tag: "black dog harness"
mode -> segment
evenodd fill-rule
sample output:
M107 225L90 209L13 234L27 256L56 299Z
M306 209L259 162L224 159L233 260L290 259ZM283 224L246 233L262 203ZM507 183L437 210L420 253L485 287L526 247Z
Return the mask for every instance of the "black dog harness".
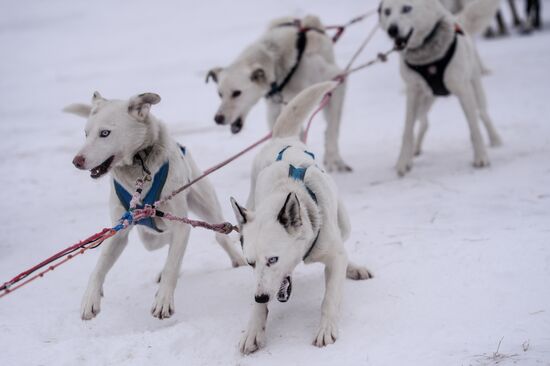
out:
M420 65L414 65L406 61L405 62L410 69L416 71L426 82L435 96L447 96L451 94L444 82L444 74L455 53L458 39L458 35L462 35L464 34L461 28L457 24L455 27L455 34L453 42L445 54L442 58L428 64ZM437 30L438 24L434 30ZM431 35L436 33L432 31Z
M295 46L297 50L297 57L295 63L283 80L279 84L275 81L271 83L269 92L264 96L268 99L280 94L290 81L297 70L300 64L307 45L307 32L312 30L324 34L325 32L321 29L309 27L302 27L300 20L297 19L293 22L283 23L278 25L277 27L288 27L290 26L298 28L297 38ZM282 102L282 97L278 99Z
M288 176L292 179L303 182L306 190L315 203L318 204L317 196L315 194L307 185L305 182L305 175L307 170L311 165L304 167L296 167L289 163L289 171ZM320 229L315 238L309 248L303 256L302 260L304 260L310 255L316 244L318 240L320 233ZM279 152L277 156L276 161L282 161L285 151L291 147L290 145L284 148ZM315 155L307 150L302 151L311 157L315 162Z

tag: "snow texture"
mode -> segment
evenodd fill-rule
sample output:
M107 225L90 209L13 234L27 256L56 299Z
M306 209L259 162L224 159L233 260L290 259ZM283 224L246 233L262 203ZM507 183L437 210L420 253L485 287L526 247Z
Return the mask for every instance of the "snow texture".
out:
M294 292L288 304L273 304L268 323L266 348L248 357L241 356L236 348L252 307L254 281L250 268L233 269L209 231L193 230L176 293L176 314L167 320L154 319L149 312L156 289L155 277L162 267L167 249L148 253L133 232L128 247L107 278L101 312L96 319L84 323L79 316L80 301L99 251L91 251L0 301L0 365L7 365L495 365L550 365L550 105L549 101L550 26L535 35L477 41L483 59L493 72L484 79L492 114L505 146L489 150L492 166L478 171L471 166L472 152L467 125L456 98L441 99L433 109L424 155L417 159L412 173L400 180L393 169L400 146L405 102L395 54L388 62L355 74L350 81L341 137L343 157L355 168L353 173L334 176L352 218L352 234L346 245L351 260L368 266L377 277L365 282L346 281L338 343L320 350L310 345L318 325L324 283L322 265L299 266L294 275ZM264 135L267 129L263 101L251 113L242 134L233 137L227 127L216 126L212 120L219 101L213 84L203 84L208 68L229 63L245 45L256 39L273 16L319 14L326 24L339 23L378 5L374 1L294 0L264 1L33 1L3 1L0 16L0 188L1 213L0 280L4 281L56 251L110 224L107 207L109 178L93 181L70 162L84 140L84 121L60 111L68 103L89 101L95 89L108 98L124 98L146 91L159 93L163 100L152 111L167 123L174 137L190 149L203 170ZM233 220L229 196L245 202L253 153L211 176L227 218ZM344 65L375 22L373 18L348 30L336 47L339 64ZM311 149L322 156L324 121L319 116L310 134ZM380 31L363 56L364 60L390 47L390 41ZM545 14L550 14L550 1L543 2Z

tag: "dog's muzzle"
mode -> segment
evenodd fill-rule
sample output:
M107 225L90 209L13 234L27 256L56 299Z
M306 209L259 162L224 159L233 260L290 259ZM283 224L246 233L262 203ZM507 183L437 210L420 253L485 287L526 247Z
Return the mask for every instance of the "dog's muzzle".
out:
M406 47L413 33L413 29L411 29L407 36L403 37L398 36L392 37L394 40L395 49L399 51L404 50Z
M278 301L283 303L288 301L290 297L292 290L292 286L291 277L287 276L283 281L278 292L277 297Z

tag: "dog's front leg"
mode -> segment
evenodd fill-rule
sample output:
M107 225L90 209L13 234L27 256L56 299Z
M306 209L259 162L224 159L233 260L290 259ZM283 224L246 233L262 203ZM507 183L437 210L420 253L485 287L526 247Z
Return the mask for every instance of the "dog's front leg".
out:
M347 262L347 258L342 249L337 252L329 261L325 263L325 294L322 305L321 312L321 322L319 330L313 342L314 346L321 347L334 343L338 336L338 320L342 295L343 284L346 277Z
M474 89L470 83L466 83L464 88L456 92L456 94L459 99L470 129L472 143L474 151L474 159L473 166L479 168L484 167L489 165L489 160L482 136L480 132L477 110L477 105L475 97Z
M419 106L419 94L416 89L407 88L407 102L406 111L405 128L403 133L401 151L396 166L397 172L399 176L404 176L412 167L412 161L414 150L414 125L417 118Z
M118 233L104 243L100 256L95 268L90 277L87 288L82 300L81 307L81 318L84 320L89 320L96 316L100 311L101 296L103 295L103 283L108 272L112 267L126 246L128 241L128 234L129 230L125 230Z
M242 354L249 354L254 352L261 348L265 345L265 330L268 313L268 307L267 303L263 304L259 303L254 303L253 311L249 320L248 327L241 339L239 345L239 349Z
M331 98L328 104L324 109L324 113L327 124L325 132L325 152L324 163L325 167L328 171L351 172L352 168L343 160L340 154L339 143L340 130L343 107L346 90L346 83L344 83L332 92Z
M172 240L169 246L168 254L165 265L161 274L159 288L156 294L154 303L151 310L153 316L160 319L169 318L175 312L174 303L174 291L176 286L181 264L189 238L190 228L188 225L176 224L173 227Z
M268 98L267 103L267 118L269 130L272 131L276 121L281 112L283 104L275 102Z

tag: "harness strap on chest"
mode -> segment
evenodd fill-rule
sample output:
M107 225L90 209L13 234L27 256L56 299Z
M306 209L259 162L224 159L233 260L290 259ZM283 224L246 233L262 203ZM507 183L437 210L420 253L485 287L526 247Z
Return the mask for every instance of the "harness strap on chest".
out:
M306 190L315 203L318 203L317 198L315 194L305 183L305 175L309 167L296 167L289 163L289 168L288 177L294 180L303 182ZM279 152L277 156L276 161L282 161L285 151L292 146L287 146ZM304 153L310 156L314 159L316 158L313 153L304 150Z
M141 205L136 206L139 209L143 209L145 205L152 205L160 199L161 195L169 173L169 163L167 160L161 167L154 176L152 180L151 187L145 196L143 197ZM130 208L130 204L132 196L117 180L113 179L113 181L115 192L122 206L128 211ZM139 221L137 224L146 226L158 232L163 232L157 226L153 218L149 217ZM186 149L184 146L177 144L183 156L186 156Z
M299 28L297 35L296 45L297 55L296 61L288 73L283 80L279 84L275 81L271 83L270 89L265 97L270 98L276 95L281 93L282 91L290 81L297 70L300 64L307 45L307 32L312 28L304 28L300 27L299 23L284 23L279 25L279 27L294 26Z
M405 61L406 65L412 70L418 73L426 82L431 89L434 95L439 96L447 96L451 94L444 82L444 76L446 69L453 57L456 50L458 39L458 35L462 35L464 34L458 25L455 28L455 34L453 42L445 54L442 58L428 64L420 65L415 65Z

